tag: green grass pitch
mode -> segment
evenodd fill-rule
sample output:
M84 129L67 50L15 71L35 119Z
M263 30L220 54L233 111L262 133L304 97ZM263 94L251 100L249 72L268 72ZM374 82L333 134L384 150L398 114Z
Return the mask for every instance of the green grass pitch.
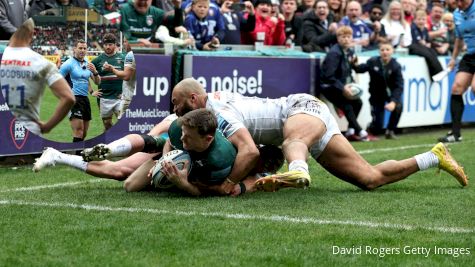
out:
M42 136L46 139L54 141L63 142L72 142L72 130L69 121L69 115L67 115L52 131ZM97 104L97 99L89 94L89 98L91 106L91 114L92 120L90 121L88 133L86 137L86 140L93 138L103 133L104 129L102 121L100 117L99 108ZM46 121L50 118L54 111L58 102L57 98L54 96L49 88L46 88L41 105L40 112L40 116L42 121ZM116 117L112 117L114 125L117 121ZM97 90L97 85L92 83L94 90Z
M73 169L62 166L53 167L36 174L31 171L31 166L0 168L0 266L376 266L472 266L475 261L475 192L473 183L462 189L457 181L446 173L437 174L435 169L418 173L403 181L368 192L363 191L334 177L310 159L310 167L313 183L307 190L288 189L273 193L260 192L235 198L225 197L194 198L167 192L151 192L125 193L120 182L95 178ZM354 143L357 150L370 162L375 164L386 159L402 159L429 150L437 136L444 133L440 130L402 135L399 140L384 140L368 143ZM475 155L473 151L475 132L473 128L463 130L464 142L450 145L452 152L466 170L469 177L475 175Z

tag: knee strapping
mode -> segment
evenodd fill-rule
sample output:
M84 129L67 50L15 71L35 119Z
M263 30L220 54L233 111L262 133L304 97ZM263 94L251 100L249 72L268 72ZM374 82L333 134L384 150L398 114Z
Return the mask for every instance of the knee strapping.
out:
M148 153L152 153L161 152L163 149L166 139L160 136L141 135L144 141L144 147L142 151Z

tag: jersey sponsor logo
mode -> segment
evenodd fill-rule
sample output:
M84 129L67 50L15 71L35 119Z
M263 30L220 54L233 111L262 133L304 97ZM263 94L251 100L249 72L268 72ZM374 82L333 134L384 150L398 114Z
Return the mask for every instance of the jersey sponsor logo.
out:
M153 24L153 17L151 15L147 15L146 18L146 23L149 27L150 26Z
M10 124L10 132L12 140L15 146L18 150L21 150L25 144L28 138L29 134L29 132L24 125L24 124L17 120L13 118Z
M7 59L5 60L1 60L1 65L7 65L18 66L27 67L31 66L31 61L17 60L11 60Z

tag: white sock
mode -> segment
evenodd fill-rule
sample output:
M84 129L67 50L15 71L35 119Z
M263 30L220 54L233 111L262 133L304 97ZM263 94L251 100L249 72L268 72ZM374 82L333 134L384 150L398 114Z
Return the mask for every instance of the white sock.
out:
M359 136L362 137L367 137L368 136L368 132L366 130L362 130L359 132Z
M345 134L345 136L350 136L354 134L355 134L355 129L353 128L348 128Z
M429 151L424 153L414 156L414 157L416 160L419 170L425 170L433 167L437 167L439 163L439 159L438 158L433 152Z
M303 160L295 160L289 163L289 171L298 170L298 171L302 171L308 173L309 173L308 168L308 164Z
M84 172L86 171L88 163L84 161L82 157L77 155L73 155L62 153L60 153L55 160L56 163L70 166L80 170Z
M129 155L130 151L131 151L132 145L131 143L127 138L123 137L107 145L107 146L111 151L111 156L114 157L126 156Z

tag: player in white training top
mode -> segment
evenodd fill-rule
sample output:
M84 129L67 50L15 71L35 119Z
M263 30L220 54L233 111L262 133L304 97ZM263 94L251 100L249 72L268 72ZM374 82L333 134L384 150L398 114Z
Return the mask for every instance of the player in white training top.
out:
M70 88L68 84L58 71L57 67L37 53L30 49L30 44L32 40L34 31L34 23L32 19L29 19L20 27L11 38L9 46L5 50L1 61L0 72L1 89L3 96L11 111L18 121L21 121L28 130L38 135L49 132L54 127L67 115L75 100ZM49 86L54 94L59 100L55 110L48 121L44 122L40 121L40 107L46 84Z

